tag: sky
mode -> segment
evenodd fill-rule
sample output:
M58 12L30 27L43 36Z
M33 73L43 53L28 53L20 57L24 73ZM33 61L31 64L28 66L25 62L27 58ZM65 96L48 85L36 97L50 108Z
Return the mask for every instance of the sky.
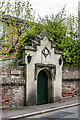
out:
M80 0L28 0L31 4L33 9L34 9L36 13L36 17L38 17L38 13L41 17L45 17L43 16L48 15L54 14L54 15L58 13L58 12L62 10L62 9L66 4L66 6L65 10L67 14L72 14L77 16L78 12L78 3Z

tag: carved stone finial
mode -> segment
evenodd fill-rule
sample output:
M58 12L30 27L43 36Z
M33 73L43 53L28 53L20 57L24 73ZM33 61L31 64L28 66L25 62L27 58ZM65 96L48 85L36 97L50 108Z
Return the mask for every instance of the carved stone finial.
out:
M40 40L42 40L45 36L47 33L45 29L43 29L43 30L40 34L35 36L35 38L40 44Z
M40 37L43 39L47 33L45 29L42 29L44 30L40 33Z

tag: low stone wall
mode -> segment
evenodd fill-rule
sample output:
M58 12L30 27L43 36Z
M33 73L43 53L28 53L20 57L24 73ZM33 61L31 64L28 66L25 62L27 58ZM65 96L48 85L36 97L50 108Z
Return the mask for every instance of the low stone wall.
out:
M62 97L66 98L70 97L74 97L74 96L78 95L79 91L80 78L79 73L80 75L80 71L78 67L63 67L63 69L62 73L63 71L62 76L62 80L63 78L62 83Z
M12 67L3 67L2 70L2 89L1 86L1 82L0 85L0 96L2 96L2 98L0 98L0 105L2 101L2 106L3 108L10 107L17 107L24 106L26 102L25 100L25 96L26 88L25 90L26 86L25 88L26 83L24 77L23 78L24 74L24 68L22 67L14 67L10 66ZM63 74L62 79L63 77L62 84L62 97L64 98L73 97L77 95L78 95L78 94L80 90L80 75L79 77L80 73L79 68L63 67L63 71L61 72L63 72L62 76Z
M73 97L77 95L78 95L79 89L78 83L80 82L80 81L76 80L63 80L62 85L62 97L68 98L69 97Z
M25 80L23 76L24 76L23 73L24 75L23 67L3 67L2 70L2 105L3 109L5 107L13 107L24 106L25 96Z
M80 68L76 67L66 67L66 66L62 68L62 76L63 80L70 80L73 79L71 80L75 79L79 79L80 77Z

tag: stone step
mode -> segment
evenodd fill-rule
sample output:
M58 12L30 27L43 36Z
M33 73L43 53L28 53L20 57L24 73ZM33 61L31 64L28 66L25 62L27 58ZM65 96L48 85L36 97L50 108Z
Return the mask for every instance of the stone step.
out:
M37 41L33 40L31 41L37 45L39 45L41 44Z
M37 49L37 44L33 42L32 43L32 47L35 49Z
M37 49L37 45L40 45L40 43L34 40L32 40L32 47L35 49Z
M40 35L36 35L35 38L36 41L40 43L40 40L42 40L42 37Z
M23 49L27 50L36 51L36 49L34 47L30 46L25 46Z

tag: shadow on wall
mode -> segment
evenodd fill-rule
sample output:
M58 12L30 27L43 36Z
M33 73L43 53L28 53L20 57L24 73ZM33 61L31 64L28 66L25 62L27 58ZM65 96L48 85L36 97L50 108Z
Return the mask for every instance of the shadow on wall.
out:
M27 106L31 106L36 105L37 101L36 100L36 94L34 93L36 93L34 89L30 92L30 93L27 99L26 104Z

